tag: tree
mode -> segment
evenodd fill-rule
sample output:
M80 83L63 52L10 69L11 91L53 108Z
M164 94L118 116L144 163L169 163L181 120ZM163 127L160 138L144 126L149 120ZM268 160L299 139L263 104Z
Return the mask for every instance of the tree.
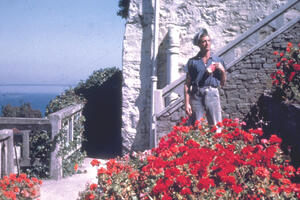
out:
M12 106L9 104L5 105L7 106L2 106L2 116L5 117L14 117L31 118L41 118L42 116L41 112L38 110L36 110L32 109L30 103L23 103L22 105L18 107L19 106Z
M119 0L119 12L118 10L117 15L123 17L121 18L127 19L128 17L129 8L130 0Z

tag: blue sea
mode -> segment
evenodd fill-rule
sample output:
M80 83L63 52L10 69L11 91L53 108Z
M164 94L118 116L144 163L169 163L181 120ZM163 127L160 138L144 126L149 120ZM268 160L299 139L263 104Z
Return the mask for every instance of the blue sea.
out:
M24 103L30 103L32 108L40 110L44 118L46 107L52 99L64 92L67 89L71 87L72 86L62 85L7 85L0 85L0 108L2 111L2 106L9 104L13 106L19 106ZM0 112L1 116L2 112Z

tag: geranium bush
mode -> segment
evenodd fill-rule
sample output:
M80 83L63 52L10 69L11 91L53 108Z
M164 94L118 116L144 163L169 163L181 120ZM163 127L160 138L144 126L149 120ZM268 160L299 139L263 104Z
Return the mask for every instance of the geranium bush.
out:
M300 102L300 52L299 48L300 44L299 42L298 47L294 47L292 43L288 42L285 52L281 52L275 51L273 55L277 56L276 62L276 69L271 75L272 81L272 85L275 86L275 90L273 94L275 97L281 100L294 100Z
M145 200L162 199L166 200L179 199L274 199L295 199L300 198L300 184L293 183L292 179L300 174L300 169L296 170L289 162L288 157L283 154L280 148L281 139L274 134L268 139L262 138L263 134L262 129L252 129L245 131L241 129L241 124L238 120L224 119L222 123L218 123L217 126L211 127L203 122L198 122L193 126L176 125L169 134L161 139L158 147L148 151L126 155L121 158L108 160L105 167L101 167L99 160L93 160L91 164L98 167L98 182L87 186L86 190L80 193L80 199L140 199Z
M40 194L40 186L42 183L42 181L34 177L30 178L25 174L19 174L21 175L13 174L8 175L10 176L5 176L1 179L0 180L0 199L3 200L27 200L36 199Z

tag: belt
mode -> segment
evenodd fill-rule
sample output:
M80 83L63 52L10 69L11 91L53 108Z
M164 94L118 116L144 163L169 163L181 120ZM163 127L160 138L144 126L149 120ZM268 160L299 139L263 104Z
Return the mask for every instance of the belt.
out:
M197 87L202 88L207 89L205 88L209 89L213 88L217 88L219 87L211 86L199 86Z

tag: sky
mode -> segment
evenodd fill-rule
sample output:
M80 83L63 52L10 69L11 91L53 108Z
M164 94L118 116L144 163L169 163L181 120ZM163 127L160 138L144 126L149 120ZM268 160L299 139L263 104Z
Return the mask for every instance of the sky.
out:
M118 10L118 0L7 0L0 0L0 85L13 84L55 84L72 85L77 84L80 80L84 80L96 70L108 67L117 67L121 69L122 46L123 36L125 28L125 20L116 14Z

